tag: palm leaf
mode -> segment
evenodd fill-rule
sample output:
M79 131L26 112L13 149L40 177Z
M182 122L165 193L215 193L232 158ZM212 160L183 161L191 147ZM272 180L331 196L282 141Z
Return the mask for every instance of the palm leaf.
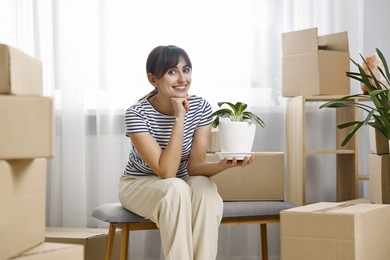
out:
M383 68L377 67L381 75L385 78L386 82L382 82L377 78L368 64L362 55L359 55L368 69L367 73L364 71L362 66L352 59L350 59L354 65L358 68L358 72L346 72L346 76L350 78L358 81L365 85L368 91L368 95L360 94L352 95L348 95L338 99L327 102L321 105L320 108L336 108L355 107L364 111L367 112L367 116L361 121L352 121L341 124L337 126L340 129L352 127L352 129L341 144L343 146L348 143L355 133L363 126L369 126L379 130L382 133L390 140L390 88L387 86L390 85L390 72L385 58L379 49L375 49L383 65ZM374 105L374 107L359 101L360 97L370 98L369 99ZM353 100L353 98L358 98L357 101Z
M363 124L364 123L359 122L352 130L350 133L349 131L349 133L342 143L341 146L345 146L350 140Z

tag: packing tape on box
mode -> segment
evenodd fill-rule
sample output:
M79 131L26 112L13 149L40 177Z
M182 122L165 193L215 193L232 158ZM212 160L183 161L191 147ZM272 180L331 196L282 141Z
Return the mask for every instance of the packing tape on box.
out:
M356 205L360 204L362 203L354 202L347 202L334 206L332 206L316 210L315 210L310 213L325 213L331 211L340 209Z

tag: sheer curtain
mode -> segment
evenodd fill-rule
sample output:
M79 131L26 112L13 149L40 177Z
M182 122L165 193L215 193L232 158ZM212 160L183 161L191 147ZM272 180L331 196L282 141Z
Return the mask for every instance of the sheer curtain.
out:
M261 0L243 1L233 0L195 1L172 0L162 1L154 0L136 1L114 0L57 0L0 0L0 42L12 45L43 61L44 73L44 94L54 98L56 109L56 156L49 161L47 204L47 226L91 227L104 226L91 217L92 209L101 203L117 201L117 183L125 164L130 143L124 135L123 114L125 109L144 94L151 90L145 75L145 59L150 50L157 45L174 44L186 49L193 62L193 81L191 93L205 97L215 106L218 101L245 101L269 123L267 127L259 136L254 149L258 151L284 151L284 99L280 96L281 84L281 50L280 36L282 32L318 26L320 34L348 31L350 43L351 56L356 56L362 50L362 17L363 1ZM221 228L220 235L219 259L260 259L259 234L257 226ZM131 241L131 256L135 259L158 259L160 255L158 231L136 232ZM279 227L271 225L269 229L270 255L277 259L279 254Z

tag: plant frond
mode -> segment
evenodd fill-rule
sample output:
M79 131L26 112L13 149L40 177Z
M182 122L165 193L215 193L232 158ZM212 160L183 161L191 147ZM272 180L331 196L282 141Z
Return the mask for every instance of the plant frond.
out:
M363 125L360 121L359 124L358 124L352 129L342 143L341 146L345 146L350 140L354 135L362 126Z
M390 79L390 75L388 67L387 62L381 51L377 48L376 47L376 51L383 65L385 70L386 76L385 78L388 79Z
M350 121L352 122L347 122L339 125L337 126L339 129L343 129L349 127L357 125L362 122L360 121Z
M229 116L233 115L232 111L226 108L221 108L223 109L220 109L212 113L209 117L215 117L213 116L222 117L231 117Z
M255 122L260 125L260 126L264 128L265 127L265 123L264 122L261 118L254 114L250 112L246 111L247 112L243 112L244 117L242 118L247 119L249 119Z

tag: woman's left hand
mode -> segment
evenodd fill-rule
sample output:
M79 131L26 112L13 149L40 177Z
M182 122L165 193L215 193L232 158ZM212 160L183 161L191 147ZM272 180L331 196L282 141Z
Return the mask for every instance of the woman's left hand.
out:
M254 160L254 156L253 154L250 156L245 156L243 160L237 160L236 156L231 159L233 160L229 160L225 158L220 162L224 165L225 169L239 166L242 167L244 167L251 164Z

